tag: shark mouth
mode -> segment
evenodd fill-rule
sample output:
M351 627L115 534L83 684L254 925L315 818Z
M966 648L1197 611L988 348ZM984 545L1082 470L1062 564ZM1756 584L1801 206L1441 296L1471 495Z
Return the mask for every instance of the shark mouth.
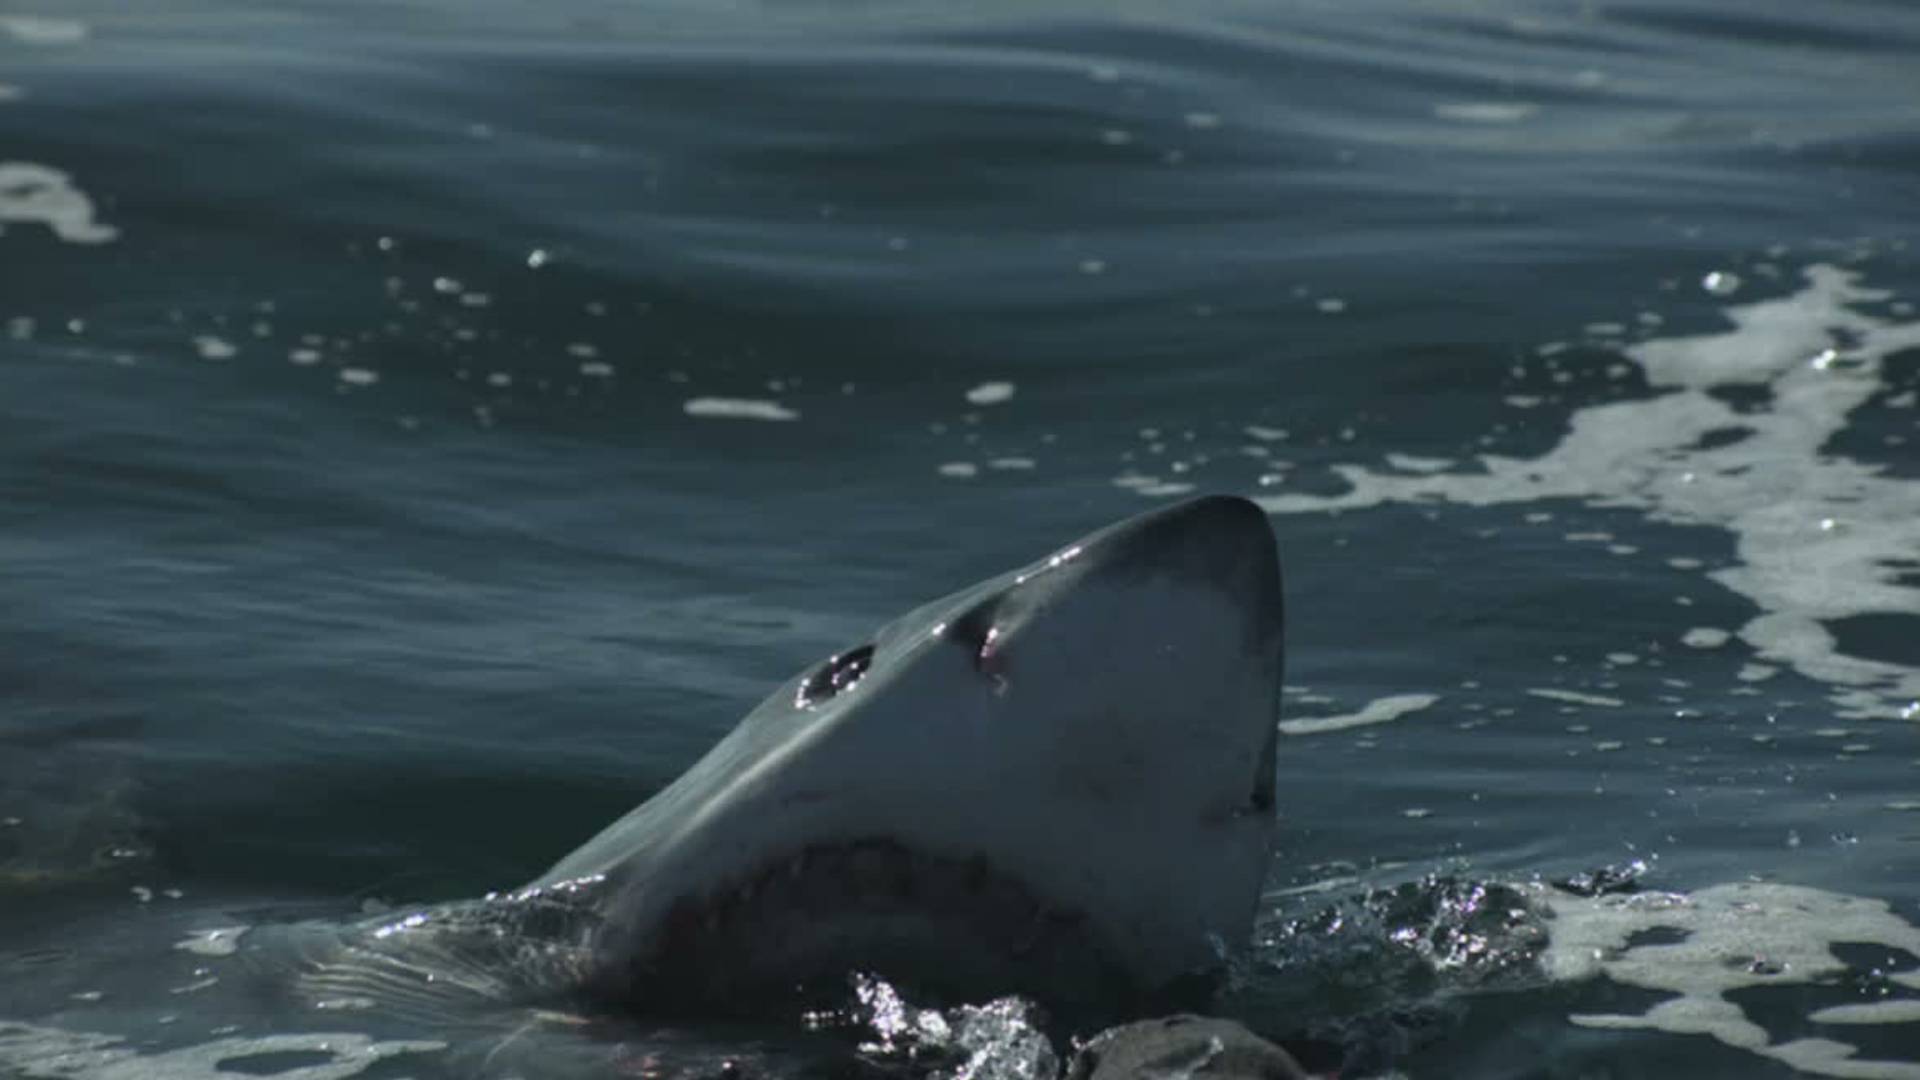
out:
M713 1013L840 1005L849 1000L850 976L858 972L876 973L923 1000L937 1002L979 1001L1013 992L1039 998L1064 1015L1100 1015L1135 1005L1140 996L1085 913L1047 900L984 857L951 857L918 850L889 837L818 844L764 862L724 887L680 898L668 908L650 949L637 956L627 974L628 1004L649 1011Z

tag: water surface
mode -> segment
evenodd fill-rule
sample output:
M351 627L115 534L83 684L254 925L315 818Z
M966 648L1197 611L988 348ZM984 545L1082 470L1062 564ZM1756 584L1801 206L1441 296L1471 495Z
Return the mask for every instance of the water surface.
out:
M1920 197L1919 16L1899 2L1189 4L555 4L392 3L0 9L0 841L6 1017L34 1024L3 1067L43 1076L50 1031L119 1030L31 981L136 954L193 966L169 945L216 902L306 914L468 896L519 883L674 776L774 684L901 610L1156 502L1203 489L1251 493L1272 511L1289 573L1290 657L1280 784L1284 821L1258 955L1230 1012L1354 1056L1348 1071L1524 1076L1555 1068L1662 1074L1920 1076L1920 847L1920 324L1911 210ZM1559 900L1561 939L1611 956L1604 980L1559 951L1552 980L1449 952L1487 908L1442 882L1517 884L1639 863L1642 899ZM589 1075L665 1038L618 1033L566 1042L565 1071ZM88 1076L119 1076L110 1042ZM219 1053L167 1060L188 1076Z

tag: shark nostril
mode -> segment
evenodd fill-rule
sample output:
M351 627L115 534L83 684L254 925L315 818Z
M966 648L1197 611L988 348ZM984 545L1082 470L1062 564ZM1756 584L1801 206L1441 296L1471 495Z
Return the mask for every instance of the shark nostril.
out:
M1004 695L1008 688L1007 668L1006 659L999 646L999 627L990 629L975 655L974 664L976 671L991 680L993 692L997 695Z
M998 623L1005 593L991 596L975 604L940 627L941 635L970 651L975 670L993 679L997 693L1005 689L1005 664L1003 630Z
M829 659L802 684L796 693L795 704L796 708L807 708L821 703L852 687L870 669L875 649L873 645L867 644L837 655Z
M946 637L972 650L977 654L986 649L997 633L995 619L1001 596L995 595L975 604L943 625L943 632Z

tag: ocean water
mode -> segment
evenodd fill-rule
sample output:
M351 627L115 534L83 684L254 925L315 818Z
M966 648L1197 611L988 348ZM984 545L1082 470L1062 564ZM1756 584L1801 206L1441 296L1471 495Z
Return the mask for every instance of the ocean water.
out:
M403 1075L436 1050L209 1027L195 1010L198 953L170 948L227 904L272 917L471 896L520 883L677 774L777 682L914 603L1033 557L1101 523L1192 491L1248 493L1273 513L1289 584L1289 671L1278 778L1282 823L1256 948L1220 1009L1299 1047L1317 1069L1414 1076L1920 1076L1920 9L1896 0L1258 3L565 2L0 4L0 1076ZM462 1057L456 1075L702 1075L752 1055L778 1034L592 1030ZM1035 1036L1018 1011L989 1014L996 1054ZM1033 1059L978 1052L964 1074L1012 1078ZM1587 898L1548 883L1600 869L1616 885ZM167 1006L126 1019L142 978Z

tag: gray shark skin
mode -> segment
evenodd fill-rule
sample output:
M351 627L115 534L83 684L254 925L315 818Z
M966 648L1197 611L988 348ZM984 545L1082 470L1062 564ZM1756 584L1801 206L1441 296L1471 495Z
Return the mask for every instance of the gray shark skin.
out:
M592 896L593 919L577 938L581 986L596 997L673 1010L762 1000L802 986L843 989L849 969L871 970L937 997L971 999L1017 991L1064 1010L1111 1016L1159 1004L1205 982L1248 937L1274 830L1275 715L1282 676L1282 575L1266 515L1247 500L1214 495L1155 510L1101 529L1030 564L921 606L779 688L678 780L573 852L519 894L523 899L570 891Z
M243 905L215 909L155 895L131 915L121 906L84 921L45 903L14 910L0 954L0 1076L119 1080L134 1076L207 1077L288 1069L309 1080L379 1071L460 1078L622 1074L618 1057L636 1037L646 1054L704 1058L709 1044L672 1034L705 1017L730 1031L785 1032L733 1018L794 1018L796 1004L846 1008L853 973L879 975L931 1005L1025 996L1077 1031L1194 1002L1249 936L1272 843L1282 624L1280 567L1266 516L1246 500L1211 496L1109 525L1026 566L920 607L785 683L682 776L528 884L511 892L342 921ZM764 1051L770 1075L791 1074L774 1050ZM723 1040L714 1060L741 1052Z

